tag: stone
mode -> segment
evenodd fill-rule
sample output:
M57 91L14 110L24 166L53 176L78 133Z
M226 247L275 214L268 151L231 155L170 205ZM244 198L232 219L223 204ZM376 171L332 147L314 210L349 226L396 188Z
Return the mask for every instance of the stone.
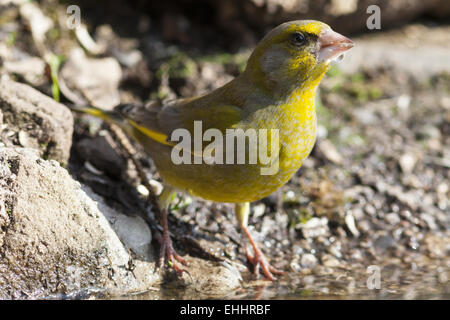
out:
M134 271L129 264L131 259L127 251L96 204L56 161L46 161L39 158L33 150L14 148L0 148L0 186L6 208L0 216L0 299L33 299L57 296L75 295L80 292L100 289L111 294L122 294L147 289L159 279L153 272L155 264L142 261L133 261Z
M0 299L86 298L100 292L105 296L122 296L157 288L162 280L160 272L155 272L156 257L151 250L152 232L143 219L132 212L125 215L107 205L102 197L93 193L91 189L78 183L54 160L47 161L39 158L38 150L14 147L0 147ZM223 296L240 286L240 274L228 264L184 256L190 264L183 267L188 271L180 277L176 276L172 280L189 289L192 297L193 292L201 292L206 296Z
M17 139L23 147L32 148L38 150L40 156L46 159L54 159L62 164L66 164L69 158L72 141L73 123L73 118L69 109L63 105L27 85L16 82L3 78L0 82L0 106L3 116L3 122L7 129L12 131L17 135Z
M389 224L393 225L397 225L401 220L398 214L394 212L392 212L385 215L385 219Z
M318 261L316 257L312 254L308 253L304 254L301 257L300 263L303 268L306 268L311 269L316 266Z
M321 259L322 261L323 266L331 268L340 267L341 265L341 264L338 259L329 254L323 254Z
M303 224L303 223L298 224L296 227L301 229L304 237L307 238L314 238L325 235L329 232L328 223L328 219L325 217L319 218L317 217L313 217Z
M110 177L118 178L121 176L122 170L126 169L126 159L118 152L120 149L107 131L100 131L98 135L91 139L87 137L76 143L75 148L78 154L85 160L90 162L94 167L103 172L107 173Z
M410 173L412 172L417 161L417 157L414 155L410 153L406 153L402 155L399 160L399 164L401 168L404 173Z
M336 164L342 164L343 159L341 155L336 148L332 143L332 142L326 139L319 142L318 147L319 149L326 159Z
M438 228L437 224L436 223L435 218L430 214L426 213L422 213L421 212L420 217L426 224L430 230L437 230Z
M37 57L27 57L20 60L9 61L5 61L4 66L7 73L12 74L18 75L24 78L26 82L34 86L38 86L44 84L46 80L45 73L46 64L43 60Z
M82 186L83 191L93 200L96 202L99 210L104 215L115 232L127 250L131 250L134 255L141 260L150 261L152 258L152 250L151 246L152 236L151 230L143 218L137 215L133 215L130 213L127 215L120 213L106 205L103 200L102 197L96 194L89 188L85 186Z
M87 57L82 49L76 48L71 51L68 59L61 70L60 76L64 84L61 88L62 92L70 91L69 95L75 95L89 103L95 106L106 110L110 110L120 103L118 87L122 76L121 68L117 60L111 57L101 58L91 58Z

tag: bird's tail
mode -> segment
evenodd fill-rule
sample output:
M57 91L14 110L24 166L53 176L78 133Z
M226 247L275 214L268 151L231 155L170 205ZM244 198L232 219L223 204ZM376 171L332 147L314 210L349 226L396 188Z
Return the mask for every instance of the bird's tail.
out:
M136 129L140 131L145 129L140 128L135 122L127 118L120 113L121 108L125 107L127 105L121 105L117 106L114 110L104 110L96 107L90 106L73 105L69 105L69 107L72 111L84 113L88 114L101 119L110 124L115 124L131 138L136 139L134 134Z
M71 110L76 112L85 113L102 119L108 122L117 123L115 124L120 124L123 122L123 118L120 115L120 114L115 111L111 111L103 110L99 108L91 106L90 106L68 105Z
M103 110L97 107L89 106L69 105L70 109L74 111L88 114L102 119L110 124L114 124L118 126L129 136L139 141L142 140L136 137L136 131L153 140L162 144L170 146L174 146L175 144L167 141L168 138L166 134L161 133L148 128L141 125L135 121L126 117L126 113L122 112L128 107L130 107L133 105L127 105L123 104L118 106L112 111Z

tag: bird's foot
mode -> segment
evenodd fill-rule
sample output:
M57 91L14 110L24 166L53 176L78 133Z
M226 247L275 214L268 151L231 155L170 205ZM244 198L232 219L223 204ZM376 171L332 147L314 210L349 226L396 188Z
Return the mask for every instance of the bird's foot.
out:
M187 261L178 254L173 247L172 241L168 235L163 237L160 250L160 254L158 263L158 267L163 266L165 258L167 258L168 264L181 276L183 272L187 272L179 264L187 265Z
M250 255L246 249L245 253L248 260L253 266L254 267L253 272L256 277L259 275L260 268L261 268L264 274L267 279L273 281L277 279L274 275L282 275L286 272L284 272L275 268L268 263L265 256L264 255L258 247L254 247L254 251L253 255Z
M169 266L171 267L181 276L183 272L188 272L182 268L178 263L178 262L184 265L187 265L187 261L178 254L173 247L173 244L169 234L168 226L167 221L167 211L162 209L162 217L161 217L163 229L163 236L159 235L159 241L161 246L160 249L160 254L158 263L158 267L162 267L166 256Z

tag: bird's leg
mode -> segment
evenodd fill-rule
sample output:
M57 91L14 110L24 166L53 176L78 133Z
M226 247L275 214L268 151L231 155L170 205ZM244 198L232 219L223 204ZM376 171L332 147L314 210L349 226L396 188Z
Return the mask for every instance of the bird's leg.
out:
M172 241L170 237L168 226L168 222L167 215L169 210L170 204L170 200L173 194L173 190L165 188L161 194L159 198L161 205L161 223L163 230L163 235L161 243L160 254L158 266L162 266L164 262L164 258L167 257L168 263L181 275L185 270L177 264L179 262L182 264L187 264L187 261L183 258L174 250Z
M165 256L166 256L169 263L180 275L184 270L178 265L177 261L183 264L187 264L186 260L177 254L173 247L172 241L169 234L167 215L174 190L169 187L165 187L163 191L159 197L156 196L139 161L136 157L136 151L123 131L116 124L109 124L110 129L129 156L134 164L143 184L149 190L148 201L156 212L160 217L163 230L163 235L156 235L157 238L161 246L160 251L160 255L158 263L159 267L163 265Z
M250 211L250 205L247 201L246 203L235 203L235 214L240 226L249 240L254 252L252 256L248 254L246 249L246 255L248 260L254 267L254 274L256 277L259 273L259 269L261 268L266 278L272 281L277 279L273 275L280 275L285 273L271 266L267 261L264 255L258 247L254 241L247 227L248 222L248 218Z

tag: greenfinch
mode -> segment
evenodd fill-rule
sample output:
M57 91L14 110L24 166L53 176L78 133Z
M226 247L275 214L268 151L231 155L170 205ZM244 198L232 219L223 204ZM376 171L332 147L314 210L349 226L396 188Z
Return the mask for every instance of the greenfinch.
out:
M267 279L274 280L276 275L283 273L272 267L251 237L247 226L250 209L249 203L269 195L283 185L295 174L311 151L315 142L316 132L315 91L331 63L354 45L351 40L335 32L323 22L309 20L286 22L271 30L258 44L249 58L244 72L225 85L204 95L162 103L152 102L145 105L120 105L111 113L92 108L82 108L83 111L115 123L145 148L153 160L166 188L160 196L161 218L164 233L161 254L163 260L165 255L172 266L179 272L184 271L178 262L185 264L185 260L175 252L169 234L167 223L167 212L173 192L179 191L208 200L235 204L235 213L240 226L253 247L253 254L247 254L248 261L254 265L254 274L259 274L260 267ZM244 132L245 149L233 149L230 154L228 144L222 149L210 147L209 141L228 141L231 132ZM262 149L270 156L270 163L262 158L251 161L236 161L239 152L243 153L245 159L250 159L253 153L259 155ZM263 143L250 146L251 136L249 130L266 133ZM183 144L173 140L175 131L179 133L175 138L188 134L195 137ZM199 125L202 132L213 132L207 137L203 136L199 144L197 140Z

